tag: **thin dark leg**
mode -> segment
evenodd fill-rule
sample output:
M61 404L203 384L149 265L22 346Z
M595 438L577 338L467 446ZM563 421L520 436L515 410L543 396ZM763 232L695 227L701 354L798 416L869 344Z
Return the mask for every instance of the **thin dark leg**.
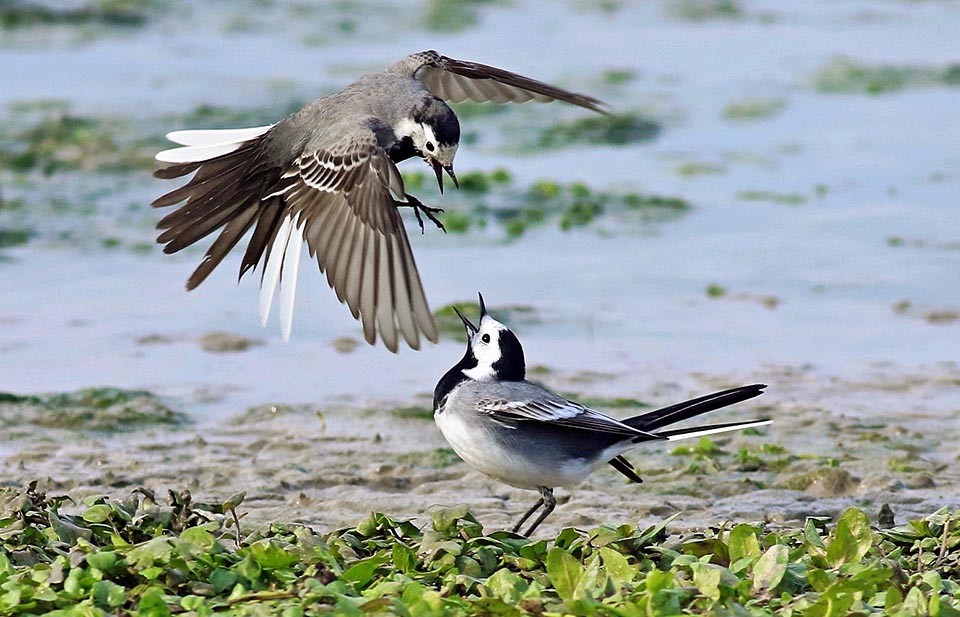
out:
M543 505L544 501L542 498L535 503L533 507L528 510L512 529L513 533L518 533L523 524L527 521L532 514Z
M407 202L394 202L399 205L406 206L413 208L417 220L421 229L421 233L424 233L424 225L421 216L421 212L430 220L435 223L437 227L446 233L443 223L433 214L445 212L442 208L435 208L427 206L411 195L407 194L406 196Z
M527 530L523 535L528 538L549 515L552 513L556 506L556 501L551 488L543 487L539 487L539 489L543 502L545 506L543 510L535 521Z

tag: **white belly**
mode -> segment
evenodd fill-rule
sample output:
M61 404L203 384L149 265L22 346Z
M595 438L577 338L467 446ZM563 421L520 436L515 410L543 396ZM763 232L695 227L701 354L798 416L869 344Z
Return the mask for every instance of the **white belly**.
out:
M435 421L453 450L469 465L480 472L518 488L535 489L542 486L550 488L575 486L581 482L604 461L588 464L584 461L574 460L548 465L536 461L542 457L533 458L516 449L502 447L499 441L491 438L455 414L447 412L435 414Z

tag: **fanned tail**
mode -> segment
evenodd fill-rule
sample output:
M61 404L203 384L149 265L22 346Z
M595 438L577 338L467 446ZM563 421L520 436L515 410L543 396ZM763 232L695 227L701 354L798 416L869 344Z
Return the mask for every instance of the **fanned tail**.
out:
M158 222L157 228L163 230L157 240L168 254L177 252L218 230L222 230L187 283L188 290L197 287L216 268L250 228L261 218L272 200L261 201L265 189L273 185L280 176L280 169L264 156L263 138L271 126L243 129L180 131L169 133L168 138L185 146L162 151L156 155L157 161L170 164L154 172L155 177L163 179L177 178L196 172L187 184L163 195L152 203L152 207L165 207L185 202Z

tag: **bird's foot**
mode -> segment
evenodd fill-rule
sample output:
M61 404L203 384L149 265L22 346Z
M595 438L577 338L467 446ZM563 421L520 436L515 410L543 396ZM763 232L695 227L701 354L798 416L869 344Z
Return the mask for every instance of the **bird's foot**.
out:
M422 233L425 233L423 220L421 216L421 212L441 230L446 233L445 225L434 215L437 213L442 213L445 211L441 208L436 208L427 206L411 195L406 195L407 201L406 205L413 209Z

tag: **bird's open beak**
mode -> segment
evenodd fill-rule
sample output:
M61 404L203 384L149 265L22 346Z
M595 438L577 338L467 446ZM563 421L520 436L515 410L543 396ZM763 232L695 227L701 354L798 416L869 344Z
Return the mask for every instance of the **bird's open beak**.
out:
M482 294L478 292L479 303L481 314L481 321L487 314L487 313L484 301Z
M457 189L459 189L459 184L456 176L453 169L453 164L443 167L444 171L449 175L454 184Z
M454 306L453 309L463 323L468 334L468 338L472 338L475 333L476 335L478 328L468 319Z
M444 190L443 183L443 171L444 169L440 162L434 159L428 161L433 168L435 172L438 183L440 193L443 194Z
M455 187L459 189L459 183L454 171L452 164L444 167L437 159L429 159L428 162L432 167L435 172L441 194L444 192L443 179L443 173L444 171L449 175L455 186Z

